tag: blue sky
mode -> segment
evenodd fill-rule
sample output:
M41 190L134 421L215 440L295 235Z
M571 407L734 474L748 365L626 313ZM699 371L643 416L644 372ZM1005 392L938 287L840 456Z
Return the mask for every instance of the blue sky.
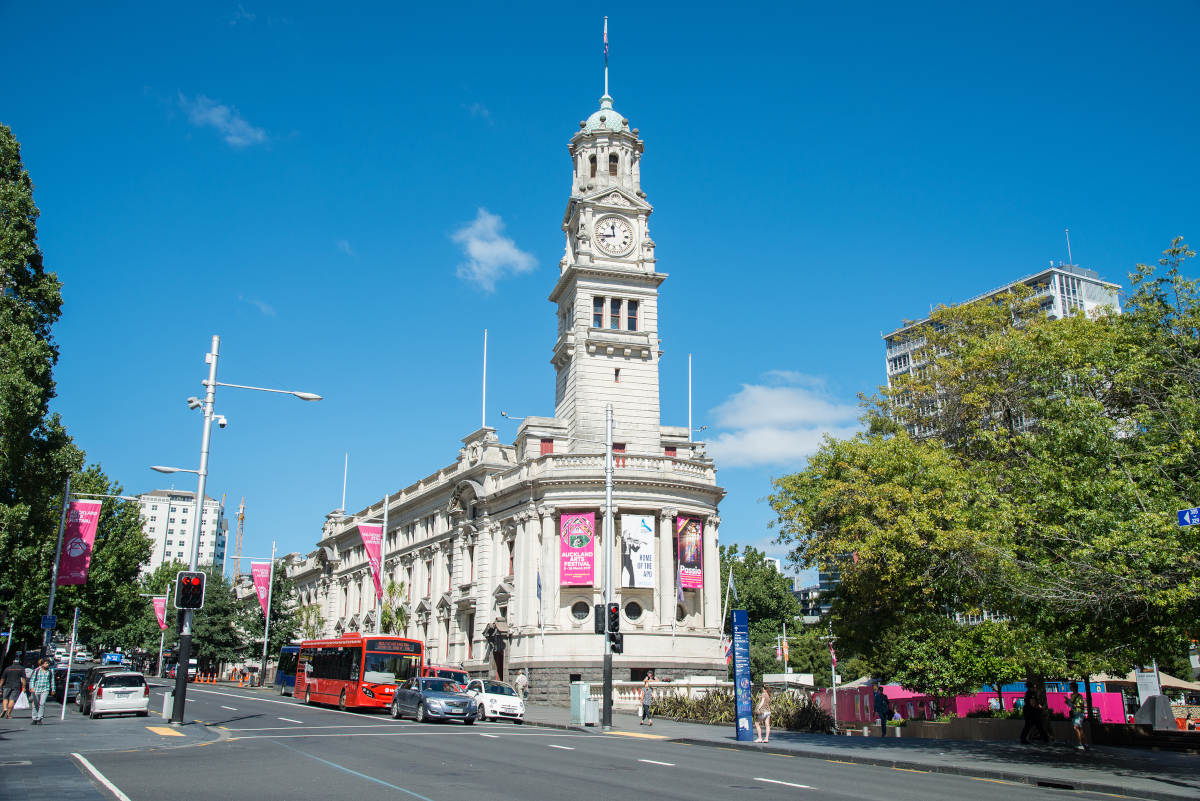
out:
M147 465L196 466L201 420L183 401L200 391L211 334L222 335L221 380L320 392L322 403L221 389L217 408L231 423L214 434L209 493L248 505L246 553L312 549L324 514L340 504L344 452L351 452L348 506L355 510L454 461L462 437L478 427L481 329L489 328L489 421L508 442L516 430L497 413L552 415L555 309L547 301L563 246L560 223L571 181L566 143L601 95L601 8L494 3L400 9L397 4L261 3L0 4L10 75L0 88L0 120L13 128L35 183L45 261L65 281L56 408L87 455L133 492L170 485ZM695 425L706 424L724 488L722 541L771 546L770 477L801 468L823 432L846 433L855 426L857 396L884 381L881 335L939 302L957 302L1066 258L1063 229L1070 227L1075 261L1124 286L1133 263L1154 260L1176 234L1199 240L1197 51L1186 40L1200 21L1196 2L1152 4L841 4L639 5L610 8L611 94L647 143L642 172L661 271L663 424L686 424L687 353L695 354Z

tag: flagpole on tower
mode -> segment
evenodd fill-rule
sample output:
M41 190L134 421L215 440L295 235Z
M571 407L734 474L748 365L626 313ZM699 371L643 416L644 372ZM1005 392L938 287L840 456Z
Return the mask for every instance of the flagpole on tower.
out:
M603 49L604 55L604 96L609 96L608 66L608 55L609 51L607 27L608 27L608 19L605 15L604 20Z

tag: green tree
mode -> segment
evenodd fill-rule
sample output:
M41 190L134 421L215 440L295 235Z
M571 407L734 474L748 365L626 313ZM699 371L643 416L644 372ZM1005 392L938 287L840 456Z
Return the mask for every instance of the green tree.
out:
M318 639L321 635L326 621L316 603L298 607L298 624L300 636L305 639Z
M405 601L406 591L405 583L390 579L384 591L384 595L381 606L381 631L388 634L401 635L406 631L410 617L408 606Z
M278 561L275 568L270 600L271 620L268 653L268 659L275 659L283 646L291 643L300 633L300 612L294 598L295 594L294 582L287 576L282 562ZM256 592L243 597L245 628L251 654L261 655L264 626L264 615Z
M39 618L45 611L64 483L68 476L81 468L85 457L72 443L58 415L49 413L49 403L56 393L52 372L60 354L50 331L61 314L61 285L55 273L47 272L37 241L38 210L33 200L33 182L22 164L19 144L8 127L0 124L0 613L6 617L16 643L40 644Z
M797 625L796 619L800 612L799 603L792 594L792 581L776 569L774 563L767 561L764 553L750 546L744 546L740 551L737 545L720 546L720 576L723 603L729 575L732 570L737 599L729 597L730 607L747 610L752 635L769 639L781 634L785 623L789 626Z

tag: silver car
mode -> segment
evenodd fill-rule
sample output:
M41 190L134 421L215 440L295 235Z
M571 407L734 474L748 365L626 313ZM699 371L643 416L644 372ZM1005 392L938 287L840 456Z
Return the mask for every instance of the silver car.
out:
M411 678L396 689L390 709L391 716L397 720L410 715L418 722L430 720L460 720L467 725L473 724L478 717L478 705L474 698L462 692L461 685L449 679L430 677Z

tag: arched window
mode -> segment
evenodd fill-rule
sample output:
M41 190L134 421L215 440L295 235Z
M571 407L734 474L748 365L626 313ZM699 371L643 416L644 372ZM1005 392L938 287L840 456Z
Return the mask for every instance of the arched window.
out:
M594 154L589 157L590 173L590 177L596 177L597 173L597 162L596 157Z
M615 152L609 155L609 176L617 176L618 174L619 157Z

